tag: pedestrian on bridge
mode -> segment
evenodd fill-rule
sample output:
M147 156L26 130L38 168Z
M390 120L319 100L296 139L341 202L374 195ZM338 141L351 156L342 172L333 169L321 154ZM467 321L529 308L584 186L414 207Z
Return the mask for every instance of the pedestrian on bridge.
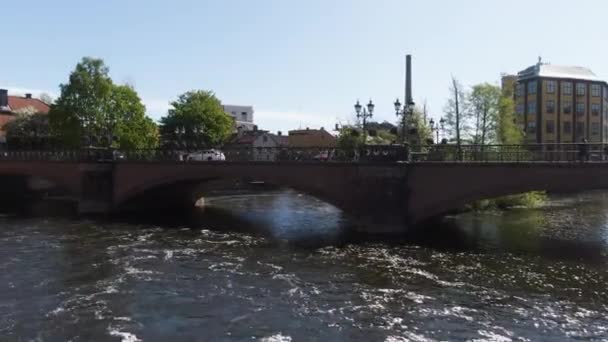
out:
M588 142L586 138L583 138L581 143L579 145L579 159L581 162L588 161L589 161L589 149Z

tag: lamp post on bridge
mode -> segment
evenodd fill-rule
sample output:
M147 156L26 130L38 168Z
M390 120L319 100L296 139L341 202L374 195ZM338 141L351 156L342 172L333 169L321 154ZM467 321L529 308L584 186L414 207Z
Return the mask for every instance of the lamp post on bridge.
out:
M442 135L445 128L445 119L441 117L438 123L436 122L431 118L430 122L429 120L429 125L432 133L434 131L436 134L436 144L440 144L439 137L439 133L441 129Z
M402 105L398 97L394 103L395 112L397 117L400 117L401 125L401 139L403 144L407 143L408 126L408 122L412 116L415 103L411 101L402 106Z
M367 122L367 118L372 118L375 106L372 101L371 98L369 102L364 108L360 103L358 99L356 103L354 106L356 113L357 119L361 120L362 124L362 128L364 133L364 138L366 142L367 133L366 128Z

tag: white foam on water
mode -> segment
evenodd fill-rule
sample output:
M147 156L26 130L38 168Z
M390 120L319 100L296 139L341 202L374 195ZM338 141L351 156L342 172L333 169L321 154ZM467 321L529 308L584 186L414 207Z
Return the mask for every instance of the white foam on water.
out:
M65 311L65 308L61 307L59 307L54 310L50 312L50 314L55 315L57 315Z
M108 327L109 333L110 335L116 337L120 337L122 342L141 342L142 340L140 339L134 334L126 332L122 332L115 329L109 328Z
M285 336L280 333L271 336L265 337L260 340L263 342L291 342L292 340L293 339L289 336Z
M169 259L173 258L173 254L174 254L172 250L165 250L164 260L171 260Z

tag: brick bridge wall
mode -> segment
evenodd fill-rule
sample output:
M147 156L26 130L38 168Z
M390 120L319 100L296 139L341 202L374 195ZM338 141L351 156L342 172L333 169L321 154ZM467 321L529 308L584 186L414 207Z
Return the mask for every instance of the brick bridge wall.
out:
M408 222L412 224L418 223L435 216L460 208L477 200L537 190L544 190L555 193L565 193L599 189L608 189L608 164L604 163L486 163L422 163L409 165L407 174L408 180Z
M232 163L154 163L117 163L114 170L114 204L117 209L131 199L151 189L173 184L178 187L179 183L221 179L246 179L252 181L261 181L271 184L291 188L311 195L332 204L350 214L357 216L372 216L380 211L386 215L390 214L402 217L404 212L404 169L395 165L382 164L374 165L359 165L335 163L267 163L262 162Z
M5 175L20 175L38 177L51 182L57 186L66 190L71 197L79 198L81 194L82 177L84 165L76 162L60 162L38 161L12 161L0 163L0 176Z
M390 217L411 224L421 223L425 220L461 207L476 200L535 190L545 190L557 193L573 192L597 189L608 189L608 163L580 163L576 164L546 163L424 163L405 165L385 164L295 163L144 163L126 162L113 164L93 164L73 162L63 162L5 161L0 163L0 175L29 175L46 179L64 188L79 201L96 203L106 201L107 206L92 206L103 210L116 209L129 200L154 188L215 179L248 179L291 188L309 194L332 204L354 216L368 218L373 222ZM99 172L100 166L109 178L102 186L110 186L109 195L87 200L87 190L82 191L86 173Z

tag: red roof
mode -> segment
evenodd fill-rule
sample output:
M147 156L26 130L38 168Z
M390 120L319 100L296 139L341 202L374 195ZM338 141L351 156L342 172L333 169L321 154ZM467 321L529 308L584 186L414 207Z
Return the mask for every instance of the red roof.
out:
M45 103L38 99L32 98L28 98L16 96L8 96L8 103L9 107L12 112L29 107L33 107L37 113L48 114L50 107Z

